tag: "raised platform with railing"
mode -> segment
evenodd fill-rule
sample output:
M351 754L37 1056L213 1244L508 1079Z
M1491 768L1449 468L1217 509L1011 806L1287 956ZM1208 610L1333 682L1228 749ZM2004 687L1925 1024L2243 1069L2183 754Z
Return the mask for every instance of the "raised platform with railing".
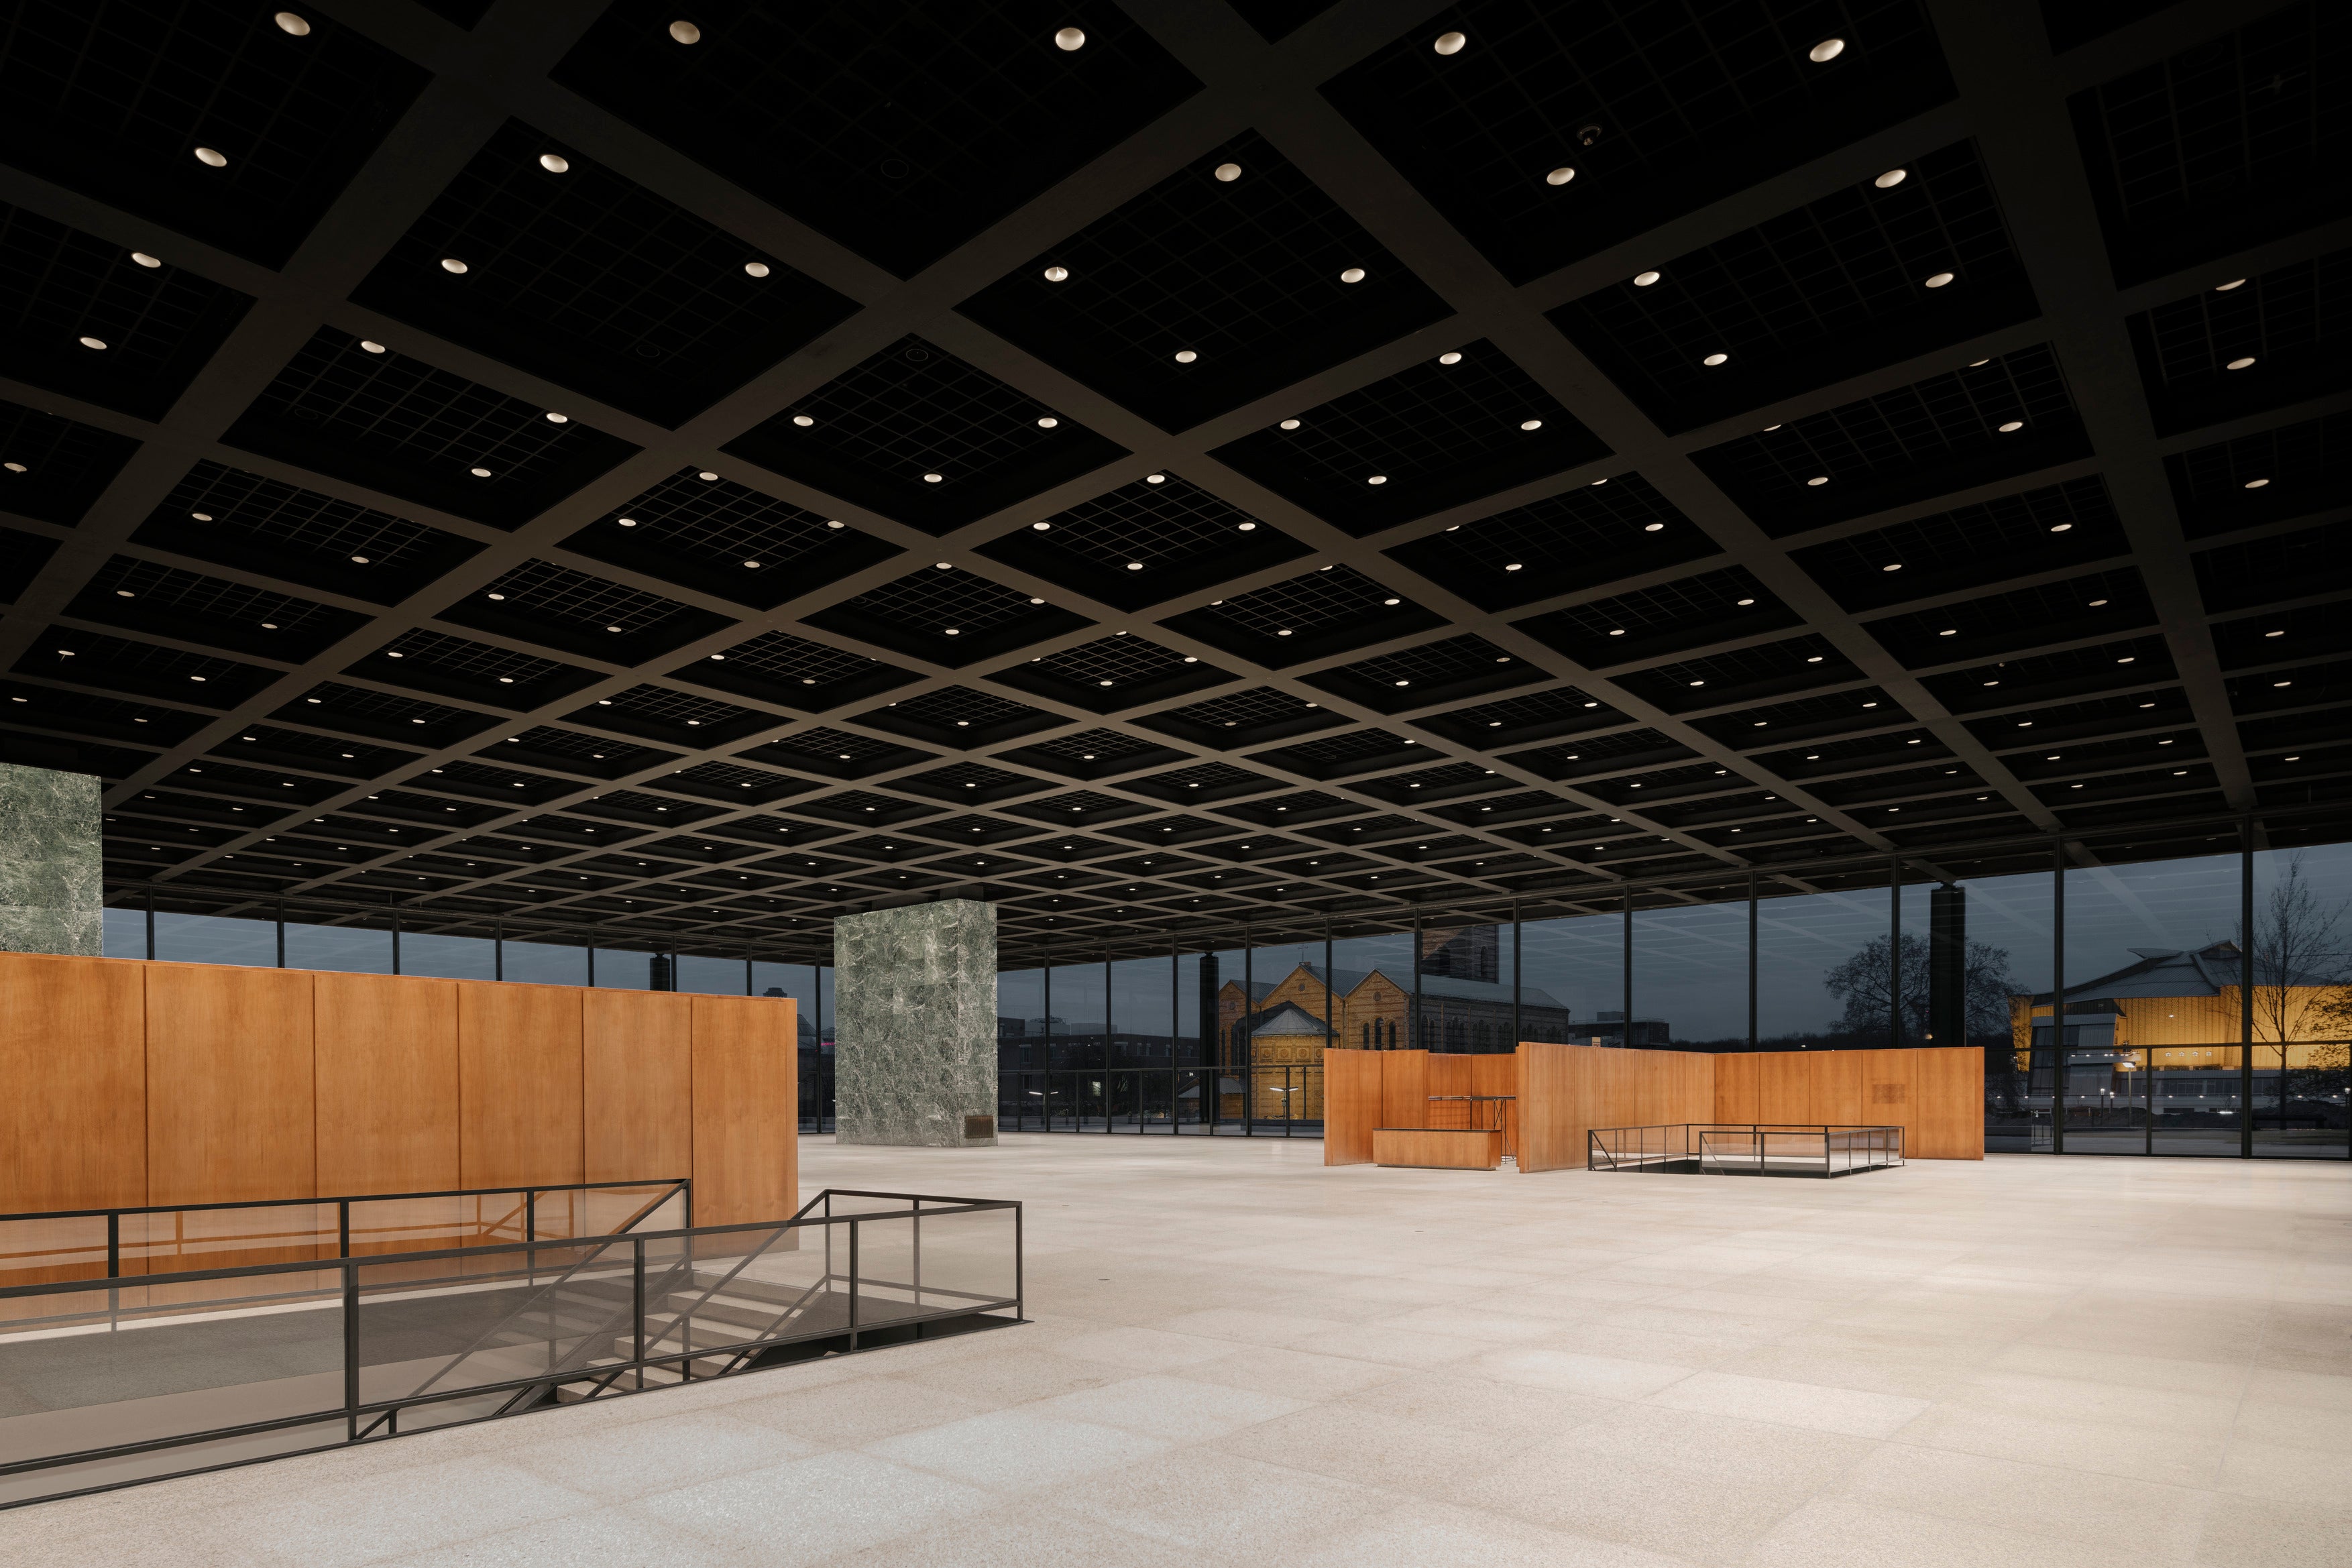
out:
M789 1219L714 1226L681 1226L688 1184L668 1182L299 1201L331 1216L310 1229L254 1217L297 1203L0 1217L11 1281L0 1288L0 1386L20 1413L0 1418L0 1507L725 1375L765 1365L1022 1321L1021 1205L1012 1202L827 1188ZM206 1216L215 1267L159 1270L146 1240L123 1247L126 1216ZM455 1245L415 1245L419 1230L404 1221L371 1224L380 1206L486 1198L495 1223ZM53 1227L102 1220L100 1243ZM630 1194L596 1215L586 1194ZM261 1261L226 1261L257 1248L281 1254ZM540 1218L562 1213L562 1235Z
M1589 1130L1588 1170L1632 1170L1667 1173L1832 1177L1903 1165L1904 1130L1898 1126L1857 1126L1710 1122Z

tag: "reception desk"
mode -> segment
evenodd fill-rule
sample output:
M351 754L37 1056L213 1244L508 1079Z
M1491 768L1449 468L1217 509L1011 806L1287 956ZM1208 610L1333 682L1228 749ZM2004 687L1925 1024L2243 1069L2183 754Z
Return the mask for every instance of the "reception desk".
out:
M1375 1128L1372 1136L1372 1163L1379 1165L1449 1169L1498 1170L1504 1152L1504 1133L1499 1130L1471 1130L1417 1128Z

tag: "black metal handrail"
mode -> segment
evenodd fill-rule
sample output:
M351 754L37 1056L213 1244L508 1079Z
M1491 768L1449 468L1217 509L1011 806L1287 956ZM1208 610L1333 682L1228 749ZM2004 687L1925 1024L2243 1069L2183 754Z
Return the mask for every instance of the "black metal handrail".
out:
M1818 1166L1824 1176L1904 1164L1905 1128L1895 1124L1748 1123L1710 1121L1588 1130L1588 1170L1612 1171L1622 1169L1724 1173L1741 1167L1765 1173L1772 1163L1768 1139L1821 1139ZM1710 1134L1747 1140L1748 1155L1738 1162L1708 1146ZM1842 1147L1847 1157L1843 1171L1834 1157ZM1866 1140L1857 1145L1856 1134Z
M122 1274L122 1219L140 1216L335 1206L337 1213L337 1258L352 1256L352 1205L520 1195L521 1202L480 1227L493 1235L520 1217L523 1245L536 1241L539 1199L546 1194L660 1187L660 1191L631 1211L608 1235L626 1232L675 1197L682 1198L686 1224L693 1224L691 1178L679 1177L331 1196L0 1214L0 1235L7 1226L103 1217L105 1221L105 1274L89 1278L110 1280L158 1279L160 1274ZM257 1233L250 1236L223 1233L201 1237L208 1246L224 1247L241 1242L257 1245L320 1245L316 1240L296 1243L289 1234ZM51 1242L42 1245L42 1254L91 1252L91 1245ZM0 1251L0 1268L6 1268L17 1255ZM161 1245L152 1237L142 1245Z
M647 1374L660 1370L682 1383L742 1371L771 1350L804 1342L837 1340L855 1352L863 1335L1011 1310L1010 1321L1024 1321L1023 1206L1019 1202L827 1188L793 1218L585 1237L269 1263L143 1276L109 1285L170 1288L273 1276L331 1275L333 1280L280 1294L322 1302L340 1296L343 1318L342 1398L333 1407L0 1464L0 1479L334 1422L343 1437L285 1451L310 1451L397 1435L402 1410L508 1394L493 1411L463 1419L488 1419L522 1411L564 1387L583 1389L583 1397L625 1394L658 1385ZM404 1397L362 1398L359 1324L363 1270L399 1269L395 1296L432 1296L454 1280L474 1289L520 1278L531 1280L529 1299L500 1321L512 1323L539 1310L555 1286L537 1284L536 1256L551 1247L571 1247L608 1261L625 1253L631 1286L626 1313L562 1336L581 1342L542 1371L436 1390L427 1383ZM824 1226L826 1242L820 1278L751 1331L724 1325L717 1342L695 1343L696 1315L795 1229ZM981 1212L1011 1213L1013 1294L991 1295L921 1280L921 1222ZM713 1238L765 1237L708 1283L696 1279L688 1305L657 1310L652 1304L677 1292L647 1289L647 1248L677 1244L670 1272L692 1274L692 1261ZM867 1272L861 1268L861 1228L894 1221L911 1221L913 1278L907 1281ZM102 1286L85 1279L0 1288L0 1300L89 1294ZM416 1278L415 1267L439 1261L480 1262L520 1254L521 1269ZM881 1323L861 1321L860 1295L878 1289L911 1293L913 1310L892 1312ZM844 1321L795 1327L813 1299L845 1286ZM835 1196L886 1199L906 1206L837 1215L829 1212ZM40 1494L45 1499L132 1483L117 1479ZM601 1358L580 1352L597 1342L629 1344L629 1352ZM192 1313L215 1314L224 1302L206 1297L180 1303ZM836 1268L833 1235L836 1226L846 1226L845 1270ZM14 1319L13 1327L37 1330L55 1318ZM133 1479L225 1467L205 1463ZM479 1338L448 1363L453 1367L483 1346ZM0 1507L40 1500L27 1495Z

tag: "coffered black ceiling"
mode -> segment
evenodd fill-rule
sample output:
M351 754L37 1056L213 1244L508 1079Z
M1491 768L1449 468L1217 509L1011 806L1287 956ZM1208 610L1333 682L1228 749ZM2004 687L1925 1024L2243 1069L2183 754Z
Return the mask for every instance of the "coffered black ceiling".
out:
M2329 4L2032 0L980 0L442 2L22 1L0 34L0 756L103 774L114 899L223 912L310 898L309 919L365 919L813 960L838 911L945 894L995 900L1009 963L1496 912L1558 913L1866 883L2131 858L2352 835L2352 360L2347 360L2352 13Z

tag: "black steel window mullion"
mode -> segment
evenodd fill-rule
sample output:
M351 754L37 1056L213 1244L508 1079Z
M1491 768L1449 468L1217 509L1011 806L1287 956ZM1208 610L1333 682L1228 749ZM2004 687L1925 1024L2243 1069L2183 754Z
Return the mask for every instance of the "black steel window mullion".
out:
M2052 1017L2050 1037L2050 1058L2052 1068L2052 1153L2064 1153L2063 1108L2065 1068L2063 1044L2065 935L2064 902L2066 870L2063 835L2053 840ZM2029 1083L2032 1058L2029 1053Z
M1171 934L1170 957L1171 968L1171 1027L1169 1038L1167 1100L1171 1136L1180 1133L1176 1096L1177 1070L1177 1044L1181 1028L1181 968L1180 945Z
M145 889L144 912L145 942L145 958L152 962L157 957L156 943L156 918L154 888L151 882Z
M285 898L281 895L275 901L275 916L274 920L276 948L276 967L282 970L286 967L286 915L287 906Z
M1518 900L1515 899L1511 906L1512 962L1512 1031L1508 1048L1515 1053L1523 1037L1522 1007L1522 973L1521 943L1522 924Z
M1254 940L1252 927L1245 921L1243 939L1244 964L1244 1004L1240 1024L1242 1036L1240 1054L1244 1129L1245 1136L1255 1136L1254 1102Z
M1105 999L1100 1058L1101 1081L1099 1094L1105 1115L1105 1131L1107 1135L1114 1131L1111 1110L1114 1017L1113 997L1114 972L1113 962L1107 950L1104 961Z
M1422 974L1423 960L1422 910L1416 904L1412 910L1412 927L1413 988L1412 1002L1412 1023L1409 1037L1416 1047L1428 1049L1430 1043L1425 1036L1423 978Z
M1747 988L1748 1016L1747 1042L1749 1051L1757 1050L1759 1043L1759 909L1756 873L1749 871L1748 879L1748 918Z
M1633 1044L1633 891L1629 880L1623 884L1622 900L1622 1013L1621 1047L1630 1048Z
M2247 818L2242 826L2241 872L2241 1158L2253 1157L2253 990L2255 973L2254 931L2254 856L2252 819ZM2284 1121L2284 1043L2281 1047L2281 1109Z
M1889 856L1890 934L1888 963L1889 1016L1889 1046L1897 1047L1904 1044L1901 1016L1902 959L1901 954L1901 862L1899 857Z

